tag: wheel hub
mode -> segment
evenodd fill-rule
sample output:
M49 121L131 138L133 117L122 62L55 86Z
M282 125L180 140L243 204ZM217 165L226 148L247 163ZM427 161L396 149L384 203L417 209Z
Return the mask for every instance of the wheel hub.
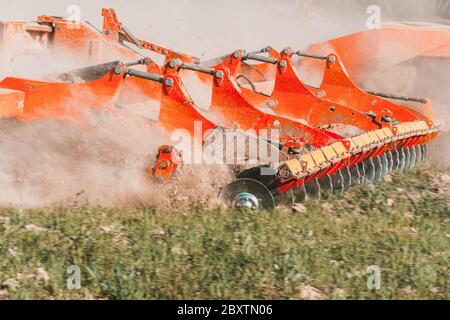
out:
M244 193L239 193L235 198L232 203L232 207L234 208L241 209L250 209L255 210L259 209L259 202L255 195L254 195L250 193L242 192Z
M233 209L248 209L257 211L264 210L271 212L275 209L275 201L273 195L265 185L258 181L248 178L241 178L232 182L222 189L219 195L219 197L226 206Z

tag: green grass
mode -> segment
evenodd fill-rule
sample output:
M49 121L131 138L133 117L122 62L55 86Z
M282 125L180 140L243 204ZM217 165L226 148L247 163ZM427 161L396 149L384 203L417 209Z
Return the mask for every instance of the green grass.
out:
M30 210L0 209L0 288L0 298L18 299L86 299L298 299L306 297L299 288L310 285L318 290L320 299L449 299L450 201L448 182L438 183L438 177L445 172L428 169L393 177L393 182L357 188L342 197L307 203L307 213L294 213L286 210L273 213L235 213L222 210L182 212L166 212L145 208L127 211L100 208L78 207L44 210ZM67 269L72 264L81 268L81 290L67 290ZM381 268L381 286L379 290L367 289L367 266L376 265ZM45 281L45 271L49 278Z

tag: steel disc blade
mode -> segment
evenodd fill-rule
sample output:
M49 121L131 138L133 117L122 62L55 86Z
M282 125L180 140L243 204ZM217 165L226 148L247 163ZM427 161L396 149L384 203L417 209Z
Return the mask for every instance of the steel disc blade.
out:
M398 171L400 168L400 154L398 149L394 149L393 154L393 170L394 170Z
M389 165L386 153L383 153L380 157L382 169L382 177L386 176L389 172Z
M405 149L405 152L407 156L406 158L405 171L409 171L411 168L413 157L411 152L411 148L409 147Z
M417 145L416 148L417 159L418 165L421 165L423 161L423 154L421 145Z
M306 193L308 198L319 199L320 199L320 194L321 190L320 185L317 178L313 179L309 182L305 184Z
M292 208L294 206L295 200L295 196L293 190L294 189L289 189L287 192L277 195L274 197L275 203L277 207L280 206L288 208Z
M409 165L408 170L413 170L416 165L416 149L413 148L415 147L409 147Z
M275 203L274 198L271 192L267 189L265 185L258 181L252 179L246 178L242 178L234 181L229 184L220 192L219 197L223 202L224 204L233 209L237 209L236 201L240 195L245 194L253 195L257 200L258 204L256 209L263 209L269 211L273 211L275 207Z
M341 170L337 170L331 177L332 180L333 190L336 194L342 194L344 190L344 178L343 178Z
M266 186L269 190L276 189L276 171L269 166L263 165L265 166L261 166L253 167L249 169L241 171L237 174L236 179L242 179L244 178L256 180L260 182Z
M399 156L400 154L399 160L399 164L398 169L400 172L404 170L406 161L406 155L403 148L401 148L397 151L399 151Z
M411 160L411 157L409 148L405 148L403 149L405 153L405 163L403 171L404 169L405 171L409 169Z
M414 169L417 165L417 159L416 148L417 147L413 146L409 148L411 155L411 162L410 166L411 170Z
M416 148L417 161L418 165L421 165L423 161L423 155L421 145L417 145Z
M416 166L420 166L422 162L422 150L420 146L421 145L417 145L415 146L416 152L416 158L417 156L416 164L417 162Z
M374 163L372 158L367 158L369 159L364 160L365 174L365 180L371 183L374 182L375 178L375 168Z
M423 162L426 161L426 160L428 156L428 145L424 144L422 145L423 161Z
M388 173L392 172L393 170L393 153L389 151L386 155L387 155L388 165Z
M348 167L344 167L346 168L342 169L342 175L344 179L344 190L346 191L350 189L352 182L351 175L350 171Z
M327 174L328 175L326 175L320 179L319 180L320 187L322 191L328 193L332 193L333 191L333 187L332 180L331 176Z
M366 176L364 163L362 162L361 162L357 164L359 171L361 175L361 184L365 183L365 178Z
M410 154L411 158L410 165L410 170L412 170L416 167L417 163L416 165L417 158L415 146L412 146L408 149L410 149Z
M426 157L425 151L425 147L422 143L419 147L420 151L420 162L421 164L425 162L425 155Z
M373 161L375 168L375 175L374 182L377 182L381 180L382 176L382 169L383 171L382 165L381 158L378 156L374 158Z
M389 163L388 158L386 153L383 153L381 157L383 168L383 177L389 173Z
M353 165L353 166L349 168L351 176L351 179L352 185L356 185L364 183L361 181L363 180L358 165Z
M418 149L420 150L420 164L422 164L425 160L425 156L424 145L418 145Z
M294 202L297 203L305 203L307 199L306 189L304 185L302 185L298 187L293 189L294 197Z
M410 170L414 169L416 167L417 163L416 164L417 158L415 146L413 146L409 148L410 150L410 154L411 158L410 163Z

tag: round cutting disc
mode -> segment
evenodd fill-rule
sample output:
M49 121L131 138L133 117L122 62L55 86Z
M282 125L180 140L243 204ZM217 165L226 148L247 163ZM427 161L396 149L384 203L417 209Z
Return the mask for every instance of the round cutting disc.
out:
M294 189L289 189L287 192L280 194L274 197L276 204L276 206L282 206L290 209L294 206L295 200L295 196L293 190Z
M275 207L275 202L272 194L265 185L258 181L247 178L242 178L234 181L220 191L219 197L228 207L233 209L246 208L257 210L262 210L273 211Z

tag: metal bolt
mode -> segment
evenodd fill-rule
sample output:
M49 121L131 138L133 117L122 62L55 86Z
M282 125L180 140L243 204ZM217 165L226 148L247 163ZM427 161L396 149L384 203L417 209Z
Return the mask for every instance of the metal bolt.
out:
M122 68L120 66L116 66L114 69L114 73L117 75L120 75L122 72Z
M317 97L322 98L326 95L325 94L323 91L318 91L316 94Z
M215 73L215 77L219 79L222 79L224 76L224 72L221 70L217 70Z
M274 100L270 100L267 102L267 106L271 108L274 108L276 105L276 101Z
M373 119L376 119L376 114L374 112L370 111L369 112L365 112L363 113Z
M285 60L281 60L279 63L280 66L284 68L287 66L287 61Z
M291 50L290 48L286 48L283 50L283 54L288 55L290 54Z
M168 87L171 87L174 83L173 79L171 78L166 78L164 81L164 85Z
M241 55L239 51L235 51L233 54L233 57L237 59L241 57Z
M298 148L293 147L289 147L288 149L288 153L292 155L297 155L301 153L301 150Z
M280 125L280 121L278 120L276 120L273 122L274 126L279 127Z
M330 56L328 59L328 60L330 63L334 63L336 61L336 57L334 56Z
M391 117L387 116L382 116L381 119L384 123L385 122L389 123L393 122L393 119Z
M172 68L176 68L178 63L176 62L178 61L172 60L169 62L169 67Z

